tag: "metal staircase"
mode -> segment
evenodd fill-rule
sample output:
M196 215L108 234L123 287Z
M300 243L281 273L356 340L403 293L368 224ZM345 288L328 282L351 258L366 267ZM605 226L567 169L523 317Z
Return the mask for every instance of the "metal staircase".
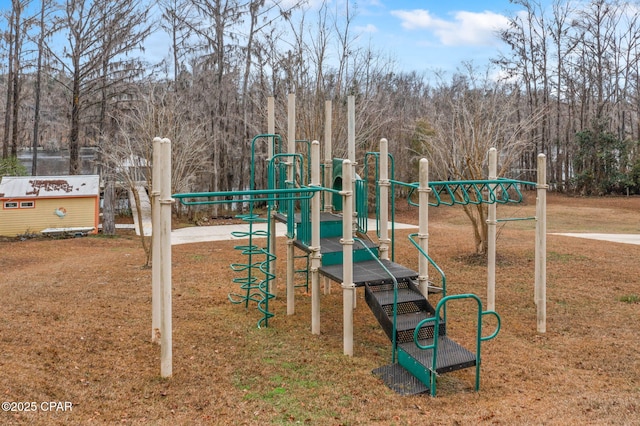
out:
M435 309L420 291L418 284L418 273L395 262L378 259L378 246L373 242L363 238L354 238L353 279L355 287L364 287L366 303L392 343L392 364L372 370L374 374L379 377L392 389L403 395L429 393L434 396L436 392L436 377L441 374L465 368L477 367L476 390L479 386L480 344L476 345L475 353L466 349L447 336L446 319L446 301L459 298L478 298L473 295L446 296L445 279L441 270L429 259L442 275L442 287L429 285L429 293L441 293L440 302ZM338 283L343 282L342 247L340 236L342 216L334 213L323 213L320 226L321 240L322 265L319 270L320 274ZM294 245L307 253L311 250L305 241L296 238ZM494 312L483 312L479 303L480 320L483 315L494 315L499 318ZM499 324L494 334L479 341L488 340L498 334ZM478 332L481 337L482 321L478 321ZM282 216L278 220L285 221L286 217Z

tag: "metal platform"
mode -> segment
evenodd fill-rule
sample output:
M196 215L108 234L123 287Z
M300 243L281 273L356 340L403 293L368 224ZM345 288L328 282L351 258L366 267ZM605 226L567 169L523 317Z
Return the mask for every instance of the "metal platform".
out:
M353 264L353 281L356 286L361 286L367 283L378 284L394 282L387 272L382 268L377 260L360 261ZM381 260L385 267L391 272L398 282L403 281L409 281L417 279L418 273L399 264L386 260ZM325 276L336 282L343 283L343 264L336 265L322 266L319 270L320 274Z

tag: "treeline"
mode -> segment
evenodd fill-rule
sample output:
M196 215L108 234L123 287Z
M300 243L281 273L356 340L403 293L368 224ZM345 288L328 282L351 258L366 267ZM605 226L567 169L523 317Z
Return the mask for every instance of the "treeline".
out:
M540 0L510 0L525 10L511 19L511 27L501 32L501 38L512 49L496 60L507 77L517 81L521 98L521 110L524 116L538 110L544 112L538 125L531 129L530 139L536 141L536 151L546 152L550 157L549 178L561 188L591 194L632 191L637 194L640 189L640 162L638 141L640 137L640 74L638 68L640 57L640 11L637 2L610 0L593 0L586 2L554 0L547 8ZM535 162L534 153L521 159L521 166L528 170Z
M323 139L326 100L331 100L334 156L346 156L348 95L356 96L356 126L358 158L376 147L381 136L389 139L396 166L396 179L416 180L416 160L425 155L432 160L432 179L465 179L486 176L486 151L493 145L501 151L501 175L534 181L536 154L547 153L550 180L555 189L587 193L640 192L640 165L637 142L640 138L637 55L637 11L628 3L595 0L588 4L557 1L547 9L536 1L514 1L526 11L512 17L512 26L499 35L512 49L496 59L493 69L478 69L466 63L453 75L423 70L398 72L390 54L365 44L353 24L354 6L348 3L325 2L311 10L303 2L252 0L163 0L158 3L145 0L63 0L13 0L11 10L4 10L4 31L0 46L4 67L0 76L2 122L2 158L12 158L21 147L70 148L70 174L79 173L79 146L99 146L101 173L107 176L120 170L125 158L150 158L151 142L156 135L173 140L174 192L228 190L248 187L251 137L266 130L266 98L276 97L276 132L286 136L287 94L296 93L296 140ZM142 47L160 32L166 35L166 57L153 64ZM264 174L264 161L257 161L258 175ZM30 172L37 175L37 160Z

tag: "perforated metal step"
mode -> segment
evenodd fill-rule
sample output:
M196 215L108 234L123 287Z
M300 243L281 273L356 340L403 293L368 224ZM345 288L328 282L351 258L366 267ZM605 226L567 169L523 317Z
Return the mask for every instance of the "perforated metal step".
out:
M412 342L414 338L414 332L419 323L425 319L434 317L435 311L424 296L420 293L414 283L410 280L398 283L396 326L396 341L400 343L405 342ZM390 340L393 340L394 284L371 285L366 282L365 289L365 300ZM435 323L429 322L421 326L418 335L420 339L433 338ZM440 335L446 334L446 328L441 318Z
M379 378L391 389L404 396L411 395L415 395L429 392L429 388L408 371L407 369L396 363L377 368L371 371L375 376Z
M436 373L440 374L457 370L474 366L476 365L476 355L459 344L445 336L440 336L438 342L438 348L436 362ZM434 350L422 350L417 347L414 342L406 342L398 345L399 356L400 364L415 374L415 370L404 362L405 357L402 355L407 355L417 363L421 365L423 369L428 370L432 368ZM424 346L433 344L433 339L426 339L418 341Z

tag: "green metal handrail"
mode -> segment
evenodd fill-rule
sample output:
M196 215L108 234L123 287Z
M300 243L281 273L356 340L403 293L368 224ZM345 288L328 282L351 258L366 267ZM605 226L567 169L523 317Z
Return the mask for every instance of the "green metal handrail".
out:
M358 238L354 237L353 240L360 243L370 255L372 259L376 261L382 268L391 278L393 282L394 286L393 320L392 325L392 363L396 363L397 343L397 325L398 283L396 278L382 262L364 242L364 241Z
M267 139L267 144L270 140L273 145L272 151L274 154L279 153L282 143L282 139L280 135L276 134L261 134L254 137L251 142L251 157L250 180L250 189L254 189L255 183L255 166L256 162L255 155L256 150L255 147L256 143L261 140Z
M250 203L277 200L282 198L275 197L276 195L283 194L287 195L292 194L306 194L303 196L295 196L283 198L286 200L290 199L297 200L303 198L312 198L313 193L324 189L320 187L300 187L296 188L271 189L255 190L233 191L206 192L196 193L185 193L173 194L171 197L179 200L181 204L186 205L228 204L238 202ZM237 200L233 200L226 198L222 200L190 201L184 199L227 197L242 196L260 196L266 195L271 197L261 198L250 198Z
M482 311L482 303L479 297L474 294L459 294L444 297L440 300L435 309L435 316L422 320L416 327L414 334L414 342L419 349L424 350L432 350L433 352L430 379L430 395L436 397L437 354L439 337L440 317L440 312L450 300L459 299L472 299L476 301L478 306L476 342L476 361L475 390L479 391L480 381L481 349L481 342L495 338L499 332L501 327L501 317L494 311ZM419 331L422 326L430 322L434 322L434 332L433 343L429 345L422 345L419 341ZM491 315L495 317L497 321L497 326L493 333L488 336L482 336L482 320L485 315Z
M291 154L287 153L281 153L273 156L270 160L268 166L268 173L269 177L268 184L268 189L287 189L308 188L310 177L306 176L304 172L304 157L298 153ZM306 241L310 236L310 227L309 223L310 209L310 197L299 197L286 199L282 197L278 201L286 201L286 203L278 203L277 210L280 213L286 213L287 221L287 237L292 239L295 235L295 215L296 201L300 202L301 222L300 230L298 230L299 238ZM287 179L288 169L288 164L292 165L291 172L292 180ZM296 177L300 177L299 185L296 182ZM290 161L290 163L283 162L282 159ZM296 141L299 142L307 142L305 141Z
M410 241L417 249L421 255L427 259L430 264L434 267L441 277L441 283L442 296L445 297L446 295L446 276L443 270L437 264L419 244L414 238L419 237L419 233L413 233L408 236ZM445 311L445 317L444 319L446 323L446 308Z
M359 232L366 233L368 226L368 188L367 181L360 179L356 179L355 184L355 192L357 227Z

